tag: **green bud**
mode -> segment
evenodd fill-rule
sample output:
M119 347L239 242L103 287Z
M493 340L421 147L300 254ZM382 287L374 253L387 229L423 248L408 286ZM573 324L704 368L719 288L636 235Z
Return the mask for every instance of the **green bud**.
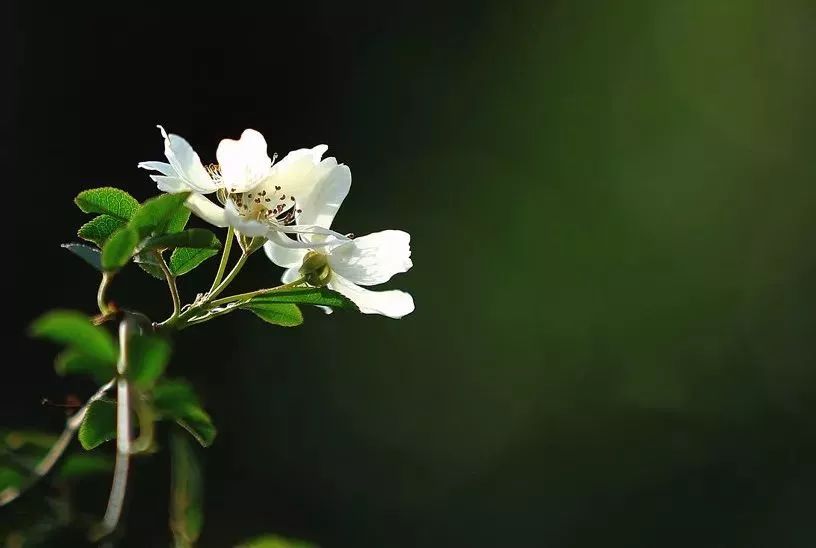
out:
M328 283L331 277L331 269L325 255L311 250L304 258L303 263L299 271L308 284L317 287L323 287Z

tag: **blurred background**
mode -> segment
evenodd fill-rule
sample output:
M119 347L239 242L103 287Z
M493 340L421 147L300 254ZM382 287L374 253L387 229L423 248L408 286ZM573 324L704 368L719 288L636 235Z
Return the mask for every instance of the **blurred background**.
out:
M206 473L206 520L200 547L225 547L263 532L276 532L331 547L506 546L590 547L599 546L809 547L816 545L813 514L816 485L816 372L813 353L816 310L816 194L814 190L816 4L808 0L563 1L392 3L254 3L237 0L211 9L199 4L12 4L7 91L10 95L6 206L18 224L6 234L6 306L11 308L0 407L3 427L60 430L64 411L40 405L41 398L88 397L94 385L53 374L54 347L26 338L28 322L51 306L93 311L97 279L88 267L59 247L86 218L70 200L84 188L114 184L145 200L157 191L136 162L163 159L158 123L190 140L207 164L220 140L252 126L280 153L322 143L353 171L352 191L336 219L337 229L362 234L390 227L410 231L415 267L389 284L412 292L418 309L404 320L305 309L306 324L297 330L273 329L247 313L181 333L170 372L196 383L219 429L219 438L203 455ZM133 466L122 546L167 546L167 451ZM166 287L132 266L114 285L112 298L158 319L168 315ZM275 283L281 271L259 256L235 285L246 290ZM180 281L187 302L212 279L216 259ZM108 488L104 480L81 493L90 508L103 512Z

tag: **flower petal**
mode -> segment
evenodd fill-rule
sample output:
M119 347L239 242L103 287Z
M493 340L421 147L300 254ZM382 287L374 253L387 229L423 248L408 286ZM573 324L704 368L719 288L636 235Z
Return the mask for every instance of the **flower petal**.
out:
M170 193L177 193L185 191L189 191L189 188L183 180L173 176L150 175L150 178L157 183L157 186L160 191Z
M261 133L252 129L247 129L242 134L239 140L223 139L220 143L216 153L224 186L231 192L245 192L250 190L269 175L272 162L267 153L267 144Z
M329 147L325 145L319 145L311 149L301 149L290 152L281 160L273 166L268 178L263 181L263 189L296 200L298 209L302 210L298 217L298 222L304 224L314 224L328 227L341 203L347 194L350 186L350 172L346 166L339 166L334 158L320 159Z
M201 194L197 193L192 193L188 198L185 204L194 214L205 221L218 227L228 227L229 223L224 209Z
M357 305L361 312L367 314L379 314L393 318L398 319L414 311L414 301L410 294L399 290L379 291L371 291L358 286L335 272L327 287L344 295Z
M357 238L333 248L328 255L329 264L334 272L357 284L368 286L386 282L395 274L405 272L413 266L410 257L410 235L404 231L396 230L386 230Z
M351 173L349 167L343 164L337 165L335 158L327 158L320 163L315 170L316 181L312 192L305 194L303 200L298 202L298 207L303 211L298 217L298 224L311 224L326 227L330 227L338 210L349 192L351 184Z
M281 280L284 284L290 283L300 278L299 267L294 267L292 268L287 268L282 275Z
M237 231L242 234L249 237L265 237L270 230L270 225L267 223L248 218L241 216L236 207L232 201L228 201L225 210L225 214L228 224L233 227Z
M199 156L185 139L175 134L167 134L163 127L158 126L164 138L165 155L178 176L184 180L191 189L204 194L212 192L218 188L202 164Z
M161 172L163 176L178 177L177 173L173 167L169 164L165 162L155 161L148 161L144 162L140 162L137 167L144 169Z
M267 257L275 264L282 267L290 269L294 269L296 273L298 269L302 264L303 258L308 253L308 249L296 249L281 245L276 241L267 241L264 246Z

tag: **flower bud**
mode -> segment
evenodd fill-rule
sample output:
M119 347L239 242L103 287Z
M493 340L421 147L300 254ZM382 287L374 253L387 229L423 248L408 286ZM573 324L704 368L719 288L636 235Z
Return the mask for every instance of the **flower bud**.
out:
M325 255L311 250L304 258L303 263L299 271L307 283L316 287L321 287L326 285L329 281L331 277L331 269Z

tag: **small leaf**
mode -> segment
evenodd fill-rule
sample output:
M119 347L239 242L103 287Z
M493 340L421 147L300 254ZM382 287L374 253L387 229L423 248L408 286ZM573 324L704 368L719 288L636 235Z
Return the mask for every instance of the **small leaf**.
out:
M244 308L251 306L278 303L292 303L299 304L320 305L338 309L345 308L356 310L356 305L344 296L338 293L325 288L304 287L278 291L273 292L253 298L241 306Z
M155 256L155 251L139 252L133 257L133 261L145 272L155 278L164 281L165 277L164 273L159 265L158 259Z
M186 207L180 207L169 221L166 229L167 233L175 233L184 230L192 212Z
M216 430L209 416L201 407L197 396L191 386L183 380L163 380L153 389L153 407L161 417L177 421L179 425L186 429L202 446L207 447L212 444L216 436Z
M190 272L206 260L218 253L218 249L210 249L206 248L200 249L186 248L182 247L174 250L171 256L169 265L170 269L175 276L180 276Z
M263 536L250 540L240 544L235 548L317 548L316 545L299 540L289 539L275 535L263 535Z
M125 225L125 221L119 218L106 214L100 215L91 220L80 227L77 234L81 238L94 243L101 248L114 232Z
M183 415L191 406L196 407L200 406L198 398L190 384L182 380L168 380L161 381L154 389L153 392L153 402L155 410L165 416L172 418Z
M60 246L75 254L100 272L103 271L101 255L100 251L87 245L72 243L67 243Z
M178 211L183 205L190 193L185 192L177 194L164 194L150 199L144 202L141 207L133 216L129 224L131 228L137 231L140 239L152 234L159 235L166 233L171 222L178 223Z
M139 241L139 235L137 231L129 226L125 226L112 235L103 247L102 254L102 265L105 271L114 271L120 269L128 263L132 256Z
M192 546L199 537L203 524L203 485L201 468L193 448L185 438L177 433L173 433L170 439L171 459L171 490L170 513L170 527L176 540L175 546Z
M297 306L293 304L283 303L259 303L250 301L240 307L249 310L268 323L286 327L293 327L303 323L303 317L301 312Z
M217 435L217 431L209 415L199 407L188 409L184 417L176 419L177 423L191 434L202 447L208 447L212 445Z
M218 250L222 245L216 236L208 230L199 228L194 228L179 232L161 235L150 238L145 242L142 248L144 250L160 250L183 247L186 248L198 248Z
M114 464L112 459L106 455L96 454L77 453L67 456L61 466L58 472L58 478L65 480L81 479L92 475L109 473L113 468Z
M108 400L96 400L90 406L83 419L78 432L78 438L83 448L87 450L90 450L106 442L116 438L116 404Z
M113 339L107 331L100 327L92 325L88 317L76 311L56 310L45 314L32 323L31 332L33 336L45 338L65 345L91 357L107 363L115 363L118 351Z
M55 370L59 375L78 374L85 374L91 376L96 381L100 383L104 383L111 379L116 373L115 365L108 361L100 360L71 348L69 348L58 355L55 361Z
M169 342L161 337L153 335L134 336L129 342L128 376L139 389L149 390L164 371L169 360L171 349Z
M84 213L93 213L106 214L126 221L130 219L139 208L139 202L125 191L111 187L103 187L84 191L79 194L74 201Z
M21 485L24 480L24 476L19 472L12 468L4 466L0 466L0 494L8 489L16 490ZM1 496L0 500L2 500Z

